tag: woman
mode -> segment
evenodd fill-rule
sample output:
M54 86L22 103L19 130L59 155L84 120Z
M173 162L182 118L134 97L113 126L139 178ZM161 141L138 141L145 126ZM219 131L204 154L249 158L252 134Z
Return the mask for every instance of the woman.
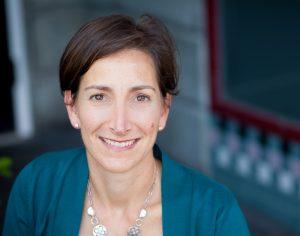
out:
M174 45L165 26L155 18L145 15L136 20L126 15L112 15L94 20L83 26L73 37L66 48L60 63L60 83L70 121L73 127L81 131L84 147L76 149L53 153L43 155L25 167L16 180L8 204L4 228L4 235L135 235L151 236L198 235L249 235L244 218L232 194L224 187L203 176L196 171L184 167L172 160L155 145L157 133L165 128L173 94L177 92L177 72Z

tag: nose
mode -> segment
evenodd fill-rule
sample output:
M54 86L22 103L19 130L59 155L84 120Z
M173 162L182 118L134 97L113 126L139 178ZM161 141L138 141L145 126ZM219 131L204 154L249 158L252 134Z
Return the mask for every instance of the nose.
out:
M128 110L124 104L120 103L115 105L113 110L112 111L110 123L109 125L112 132L116 135L123 136L127 134L130 130L131 128L131 124L128 118Z

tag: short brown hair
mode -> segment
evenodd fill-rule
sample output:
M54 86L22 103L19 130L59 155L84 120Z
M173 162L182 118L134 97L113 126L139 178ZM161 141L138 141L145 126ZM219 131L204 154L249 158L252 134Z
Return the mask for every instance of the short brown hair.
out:
M60 79L60 87L62 92L66 90L70 90L75 98L80 84L81 78L89 69L95 61L125 49L136 49L141 50L151 56L154 62L156 68L158 81L161 93L164 98L167 93L174 95L178 94L177 93L178 75L175 46L171 36L164 24L157 19L149 15L142 15L136 20L132 17L125 15L112 15L98 18L87 23L81 27L77 33L73 36L65 49L60 61L59 75Z

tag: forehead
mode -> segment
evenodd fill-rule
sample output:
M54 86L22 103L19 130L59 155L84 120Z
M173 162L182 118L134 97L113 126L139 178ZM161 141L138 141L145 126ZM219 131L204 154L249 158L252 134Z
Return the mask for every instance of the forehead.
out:
M84 74L82 79L82 83L99 82L111 83L115 82L122 83L128 83L141 82L154 83L158 85L157 74L156 75L155 63L150 55L140 50L134 49L126 49L97 60L92 64L88 71Z

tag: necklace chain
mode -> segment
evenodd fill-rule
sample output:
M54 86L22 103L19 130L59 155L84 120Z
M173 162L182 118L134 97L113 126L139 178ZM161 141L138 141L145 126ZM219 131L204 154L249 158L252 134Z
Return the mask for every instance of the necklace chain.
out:
M129 227L127 233L128 236L141 236L141 231L140 229L147 214L147 210L151 199L156 182L157 175L157 171L156 162L155 165L155 170L153 176L153 181L151 185L150 189L144 201L143 206L140 210L138 216L135 221L134 225ZM90 179L88 179L87 190L89 207L88 205L87 213L90 217L91 224L93 225L93 236L106 236L107 234L107 230L105 226L101 224L100 224L99 220L96 215L96 213L93 207L92 193L91 190L90 183Z

